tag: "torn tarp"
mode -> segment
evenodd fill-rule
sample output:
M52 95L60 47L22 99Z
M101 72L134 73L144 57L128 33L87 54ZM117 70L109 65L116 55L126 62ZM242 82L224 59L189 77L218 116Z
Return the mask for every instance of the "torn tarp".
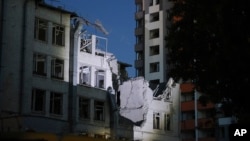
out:
M124 82L123 83L123 84L119 86L120 96L120 115L130 120L135 123L142 122L146 120L146 117L148 110L149 105L153 98L153 92L149 87L149 83L142 77L137 77Z

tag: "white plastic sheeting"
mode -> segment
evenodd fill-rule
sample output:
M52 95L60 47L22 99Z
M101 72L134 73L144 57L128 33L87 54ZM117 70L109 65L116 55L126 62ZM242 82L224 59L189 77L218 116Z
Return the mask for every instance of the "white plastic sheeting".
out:
M146 116L148 111L149 105L152 102L153 98L153 92L149 87L149 83L142 77L137 77L124 82L123 83L123 84L119 86L120 96L120 102L121 100L120 107L120 115L130 120L135 123L140 122L142 122L146 120Z

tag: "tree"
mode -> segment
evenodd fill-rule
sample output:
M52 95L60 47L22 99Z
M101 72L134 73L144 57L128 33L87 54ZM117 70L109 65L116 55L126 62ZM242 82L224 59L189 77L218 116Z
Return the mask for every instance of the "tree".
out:
M218 101L224 97L230 97L236 105L246 106L248 101L245 97L245 91L250 85L249 81L250 63L247 62L250 60L250 9L249 11L250 3L246 0L239 1L235 0L170 0L175 4L169 12L170 14L169 18L172 22L171 26L168 28L169 32L167 38L166 36L169 59L168 63L170 64L171 68L168 73L177 81L181 78L185 81L189 79L193 80L200 91L210 94L214 101Z

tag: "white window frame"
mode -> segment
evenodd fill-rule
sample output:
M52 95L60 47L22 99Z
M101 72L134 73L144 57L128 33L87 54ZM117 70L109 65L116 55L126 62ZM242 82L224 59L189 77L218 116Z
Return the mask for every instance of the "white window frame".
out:
M65 44L65 27L61 25L57 24L53 24L52 35L52 44L55 45L60 46L64 46Z
M47 75L47 62L46 55L41 54L37 53L34 53L33 56L33 74L45 76Z
M95 84L97 88L101 88L104 89L105 87L105 79L106 81L105 75L105 71L103 70L97 70L96 73L96 79L95 83L97 84ZM101 77L104 79L99 78ZM102 79L103 82L101 82Z
M160 116L162 115L158 112L154 112L153 115L153 129L160 129L161 121L160 122L161 118Z
M82 66L80 67L79 78L79 84L87 85L91 85L91 67L89 66Z
M58 58L52 57L51 62L51 77L54 78L63 80L64 78L64 60Z
M45 19L35 18L35 25L34 38L41 41L47 42L48 38L47 40L48 36L48 21L44 20Z

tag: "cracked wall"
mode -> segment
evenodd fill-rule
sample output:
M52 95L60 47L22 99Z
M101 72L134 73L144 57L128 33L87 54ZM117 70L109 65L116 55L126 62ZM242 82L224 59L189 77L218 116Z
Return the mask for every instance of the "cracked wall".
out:
M129 79L129 80L124 82L123 84L119 86L120 98L120 115L130 120L135 123L141 123L145 121L146 120L146 116L148 111L149 105L153 99L153 92L149 87L149 83L142 77L136 77L138 78Z

